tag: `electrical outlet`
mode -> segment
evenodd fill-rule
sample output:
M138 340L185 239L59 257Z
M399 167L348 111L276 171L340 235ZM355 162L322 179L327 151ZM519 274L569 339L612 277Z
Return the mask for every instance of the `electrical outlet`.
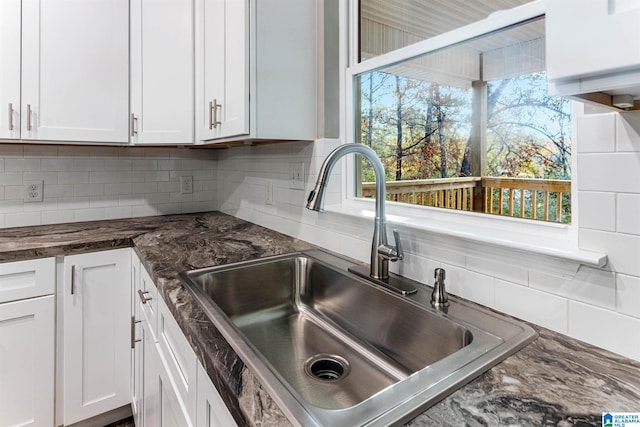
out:
M271 180L267 180L266 184L265 195L265 204L269 205L273 205L273 183Z
M24 186L24 193L23 202L43 202L43 193L44 183L41 179L40 181L25 181Z
M295 163L290 165L290 189L300 189L304 190L305 186L304 177L305 177L304 170L304 163Z
M193 177L191 176L181 176L180 179L180 194L192 194L193 192Z

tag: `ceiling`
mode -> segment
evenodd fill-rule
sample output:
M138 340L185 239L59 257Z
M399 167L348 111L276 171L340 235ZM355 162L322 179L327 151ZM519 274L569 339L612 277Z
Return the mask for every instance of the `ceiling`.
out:
M529 2L530 0L393 0L360 0L361 18L389 26L411 34L422 40L486 18L492 13L499 10L509 9Z

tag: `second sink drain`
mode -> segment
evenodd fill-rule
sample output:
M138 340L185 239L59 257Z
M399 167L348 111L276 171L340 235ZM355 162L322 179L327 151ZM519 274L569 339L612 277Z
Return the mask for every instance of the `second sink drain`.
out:
M345 377L350 372L350 366L347 360L337 355L327 354L318 354L308 359L305 364L305 372L313 378L322 381L336 381Z

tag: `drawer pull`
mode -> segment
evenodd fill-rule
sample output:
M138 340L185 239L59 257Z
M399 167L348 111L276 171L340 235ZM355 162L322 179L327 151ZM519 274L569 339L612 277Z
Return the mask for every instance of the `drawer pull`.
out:
M72 265L71 268L71 295L74 295L75 293L75 265Z
M148 300L149 301L153 299L153 298L146 295L150 293L147 291L143 291L139 289L138 290L138 294L142 304L146 304Z

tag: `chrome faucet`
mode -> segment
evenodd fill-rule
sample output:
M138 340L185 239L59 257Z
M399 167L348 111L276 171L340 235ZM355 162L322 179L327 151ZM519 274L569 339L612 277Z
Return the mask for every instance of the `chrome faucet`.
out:
M329 177L334 166L340 158L347 154L354 153L364 156L372 164L375 174L376 191L374 228L371 252L371 257L369 277L377 281L389 281L388 261L403 260L403 253L398 233L395 229L393 232L396 246L390 246L387 242L385 207L386 191L386 183L384 167L377 155L369 146L352 143L342 145L330 153L322 164L314 190L309 195L306 208L319 212L324 210L324 198Z

